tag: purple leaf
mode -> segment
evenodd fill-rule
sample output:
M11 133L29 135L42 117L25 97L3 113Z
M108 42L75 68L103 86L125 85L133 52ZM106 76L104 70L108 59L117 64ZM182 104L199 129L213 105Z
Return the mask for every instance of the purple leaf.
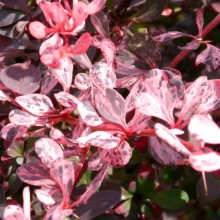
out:
M38 156L44 164L48 167L50 167L53 162L59 158L63 158L63 152L59 144L53 140L49 138L41 138L35 142L35 152L36 152Z
M90 68L90 73L91 79L94 85L98 87L112 88L115 87L116 81L116 76L114 72L113 68L103 61L101 61L93 65L91 69Z
M4 211L4 220L27 220L26 216L25 216L22 208L16 205L10 205L6 206L6 207ZM28 220L30 220L29 218Z
M164 142L155 137L150 137L150 143L148 147L149 149L149 151L153 158L159 163L165 165L175 165L184 160L186 160L186 156L182 154L175 150L167 144Z
M27 132L28 128L25 126L19 126L12 123L10 123L6 125L2 128L1 133L1 137L6 140L13 140L21 137Z
M105 149L111 149L117 147L120 141L120 138L116 137L115 137L111 134L107 132L103 131L96 131L84 137L80 137L76 139L76 141L84 146L87 145L91 145Z
M17 174L22 181L31 185L40 186L54 185L55 183L51 178L50 180L50 175L49 170L43 163L39 162L30 162L32 163L28 163L24 164L17 169Z
M206 44L207 48L204 50L197 56L196 61L196 65L198 65L202 63L206 65L206 68L208 72L209 72L218 68L220 64L220 49L212 45L208 44Z
M40 116L47 115L54 112L55 110L55 109L51 101L46 95L40 94L26 94L28 95L19 96L15 98L15 101L26 110L31 113L35 115Z
M21 94L27 94L32 93L39 89L41 78L41 74L39 70L33 65L29 62L24 62L26 63L20 63L14 64L2 69L1 71L0 78L6 87L15 92Z
M165 143L169 144L170 146L171 147L178 152L184 155L189 156L191 153L178 139L170 130L161 124L157 123L155 125L155 131L158 137L162 139Z
M85 101L80 103L79 103L77 107L79 113L84 123L88 126L97 126L104 123L103 122L103 121L99 116L96 111L90 103L91 102Z
M110 122L121 125L124 127L126 127L125 117L126 113L125 106L125 102L122 96L116 91L112 89L108 88L107 88L101 92L97 90L96 90L94 95L95 97L95 101L98 112L103 118Z
M220 129L214 122L214 121L207 117L203 115L194 115L190 120L188 127L190 133L192 137L198 141L203 141L201 142L212 144L216 144L220 143Z
M58 159L52 163L50 170L51 177L53 178L60 187L63 193L64 201L66 201L68 203L70 195L72 191L75 179L75 168L73 163L67 160L63 159Z
M44 124L44 121L38 119L38 117L31 114L27 112L22 111L18 109L16 109L12 110L9 114L9 120L13 123L17 125L23 125L27 126L34 125L40 125Z
M102 151L102 157L104 162L110 166L115 167L120 167L126 165L129 161L132 155L132 151L130 146L126 141L122 141L120 145L117 148L108 150L107 149Z
M220 169L220 158L219 154L215 152L208 148L201 148L201 149L193 153L189 156L189 163L192 167L194 169L198 171L205 172L212 172L217 170Z

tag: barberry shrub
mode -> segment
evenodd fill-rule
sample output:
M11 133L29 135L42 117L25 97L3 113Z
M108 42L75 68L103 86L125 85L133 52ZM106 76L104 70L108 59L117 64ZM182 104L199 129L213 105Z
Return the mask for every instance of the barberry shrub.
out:
M169 219L206 219L217 217L220 212L218 202L220 198L219 182L220 158L219 150L220 138L219 118L220 98L220 82L219 78L220 60L219 38L220 8L218 1L128 0L0 0L0 72L1 165L0 170L0 218L7 220L21 220L42 219L47 220L82 219Z

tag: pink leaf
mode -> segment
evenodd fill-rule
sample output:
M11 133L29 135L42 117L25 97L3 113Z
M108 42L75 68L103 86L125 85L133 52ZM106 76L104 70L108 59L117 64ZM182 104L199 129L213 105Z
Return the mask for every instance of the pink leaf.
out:
M42 23L38 21L33 21L35 22L31 22L29 25L29 30L31 35L38 39L42 39L48 35L48 34L52 32L52 29L51 29L47 27Z
M192 153L189 157L189 163L192 167L194 169L198 171L205 172L212 172L217 170L220 169L220 158L219 154L215 152L208 148L202 148L196 152Z
M113 123L123 125L121 126L126 127L125 117L126 113L125 106L125 102L122 96L116 91L112 89L108 88L107 88L101 92L97 90L96 90L94 95L95 97L95 101L98 112L102 117L108 121Z
M190 133L193 138L199 141L202 141L206 143L212 144L216 144L220 143L220 129L214 122L214 121L207 117L203 115L194 115L191 119L189 124L188 127Z
M11 122L17 125L21 125L21 126L23 125L27 126L34 125L40 125L44 124L44 121L38 119L38 117L31 114L27 112L22 111L18 109L16 109L12 110L9 114L9 118L10 122Z
M182 50L196 50L200 45L200 41L198 40L193 40L191 41L184 46L180 47L180 46L178 47Z
M105 149L111 149L117 147L120 141L120 138L116 137L115 137L111 134L107 132L103 131L96 131L84 137L80 137L76 139L77 142L84 145L91 145Z
M97 125L103 124L103 121L99 116L93 107L90 103L91 102L85 101L80 103L79 103L77 107L79 113L84 123L89 126L99 126Z
M6 93L4 93L1 89L0 91L0 101L9 101L10 103L11 99Z
M30 162L32 163L28 163L24 164L17 169L17 174L22 181L31 185L40 186L54 185L55 183L54 181L50 179L50 176L48 168L42 163L40 162Z
M85 53L88 49L91 43L91 37L89 33L87 32L80 36L80 37L75 43L74 45L70 46L69 51L70 53L75 54L81 54Z
M4 220L27 220L27 219L24 214L22 208L16 205L10 205L6 206L6 207L4 211Z
M31 187L28 186L24 187L22 195L23 199L23 211L26 217L26 219L31 220L31 206L30 201L31 203L30 198L30 188Z
M95 85L98 87L112 88L115 87L116 81L116 76L114 71L113 68L104 62L102 61L99 62L93 65L91 69L90 68L90 73L91 79L94 85Z
M40 93L45 95L49 93L56 85L58 82L58 80L48 72L45 75L44 73L44 77L41 84L41 89Z
M116 50L115 46L111 40L107 39L103 39L101 42L100 48L103 54L105 60L110 67L113 63L115 55Z
M154 41L163 42L171 41L171 40L182 37L188 37L192 38L192 36L185 33L180 32L176 31L169 31L171 32L164 33L157 35L156 35L152 37Z
M51 101L46 95L40 94L26 94L28 95L19 96L15 98L15 101L26 110L31 113L35 115L40 116L47 115L54 112L55 110L55 109Z
M63 106L69 108L75 109L78 103L79 105L80 101L78 100L79 99L69 93L62 91L53 95L55 96L55 97L58 102Z
M51 74L53 74L55 76L62 86L64 91L67 92L68 92L72 83L73 68L73 64L71 60L69 58L65 58L60 61L61 67L60 65L60 69L50 69Z
M6 125L2 128L1 133L1 137L6 140L13 140L21 137L27 132L28 128L25 126L19 126L12 123L10 123Z
M210 44L206 44L207 48L204 50L197 56L196 61L196 65L198 65L202 63L206 65L206 68L208 72L209 72L218 68L220 64L220 49Z
M52 163L50 170L51 177L53 178L60 187L63 193L64 200L67 202L68 202L70 195L71 194L75 179L75 168L73 163L67 160L63 159L58 159Z
M102 9L104 6L106 2L106 0L94 0L89 4L87 5L86 10L90 15L94 14L101 10L102 10Z
M201 38L202 36L202 31L204 23L204 20L203 13L202 9L198 9L196 17L196 22L199 32L198 36Z
M129 144L125 141L122 141L120 145L117 148L108 150L107 149L102 151L102 157L104 162L110 166L115 167L120 167L126 165L129 161L132 155L132 151Z
M89 170L96 171L102 170L100 169L104 166L104 162L103 164L101 153L98 151L96 152L89 158L88 165Z
M45 205L49 206L54 204L55 202L51 196L47 192L43 190L38 189L34 191L39 201L43 203Z
M162 139L165 143L169 144L170 146L171 147L178 152L184 155L189 156L191 153L178 139L170 130L161 124L157 123L155 125L155 131L158 137Z
M59 158L63 158L63 152L59 144L53 140L49 138L41 138L35 142L35 152L36 152L38 156L44 164L48 167L50 167L53 162L57 159Z
M74 83L79 90L84 90L82 91L87 90L90 86L91 88L91 80L89 76L87 75L89 74L83 73L78 73L75 78Z

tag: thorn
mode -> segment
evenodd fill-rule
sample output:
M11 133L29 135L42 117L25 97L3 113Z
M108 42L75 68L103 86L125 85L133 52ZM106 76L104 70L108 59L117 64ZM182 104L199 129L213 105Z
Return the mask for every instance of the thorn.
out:
M202 171L202 176L204 187L206 197L208 195L208 191L206 178L205 173L206 172Z

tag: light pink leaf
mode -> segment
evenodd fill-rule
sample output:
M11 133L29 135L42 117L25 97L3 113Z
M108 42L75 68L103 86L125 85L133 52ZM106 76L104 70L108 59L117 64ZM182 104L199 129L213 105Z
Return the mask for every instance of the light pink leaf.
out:
M88 49L91 43L91 37L89 33L87 32L80 36L80 37L75 43L74 45L70 46L69 51L70 53L75 54L81 54L85 53Z
M108 88L105 89L100 92L99 90L96 90L94 95L95 99L96 106L99 114L105 119L110 122L121 125L124 127L126 127L125 115L126 115L125 104L125 102L122 96L116 91L112 89Z
M8 140L13 140L21 137L27 132L28 128L27 126L19 126L12 123L8 123L10 124L5 125L2 129L0 134L3 139Z
M89 4L87 5L86 10L90 15L94 14L101 10L102 10L102 9L104 6L106 2L106 0L94 0Z
M69 58L65 58L60 61L61 67L60 65L60 69L50 69L49 71L55 76L62 86L64 91L67 92L68 92L72 83L73 68L73 64L71 60Z
M192 166L192 168L198 171L205 172L212 172L217 170L220 169L220 158L219 154L215 152L208 148L201 148L201 149L196 152L195 152L190 155L188 160L190 165Z
M39 201L43 203L45 205L49 206L54 204L55 202L51 196L47 192L43 190L38 189L34 191Z
M88 165L89 170L96 171L102 170L100 169L104 166L104 162L103 164L101 153L98 151L96 152L89 158Z
M106 15L103 11L98 12L96 15L91 15L91 17L90 18L92 23L99 35L101 35L103 37L109 38L110 34L109 36L109 27L108 23L109 23L108 19Z
M29 25L29 31L31 35L38 39L42 39L47 36L51 31L52 33L52 29L51 29L47 27L42 23L38 21L33 21L35 22L31 22Z
M26 126L35 125L43 125L44 123L44 122L38 119L38 117L31 114L27 112L22 111L18 109L16 109L12 110L9 114L9 120L13 123L17 125L21 125L22 127L22 125Z
M28 186L24 187L22 195L23 199L23 211L25 215L27 220L31 220L31 211L30 196L30 188L31 187Z
M161 124L157 123L155 125L155 131L158 137L162 139L165 143L169 144L170 146L171 147L178 152L184 155L189 156L191 153L178 139L170 130Z
M76 202L78 204L84 203L85 204L88 200L97 190L101 184L107 172L107 166L104 166L100 172L99 170L99 172L90 184L86 191Z
M6 207L4 211L4 220L27 220L27 219L24 214L23 211L24 210L20 207L16 205L10 205L6 206Z
M202 37L202 31L204 23L204 20L203 13L202 9L198 9L196 17L196 22L198 29L199 32L198 36L201 37Z
M182 50L196 50L200 45L200 41L198 40L193 40L191 41L184 46L181 47L181 46L178 47Z
M0 100L3 101L9 101L10 103L11 99L6 93L5 93L1 90L0 91Z
M189 37L191 38L192 36L185 33L180 32L176 31L169 31L171 32L164 33L157 35L156 35L152 37L154 41L163 42L171 41L171 40L182 37Z
M38 156L44 164L48 167L50 167L53 162L59 158L63 158L63 152L59 144L55 141L49 138L41 138L35 142L35 152L36 152Z
M180 163L182 163L180 162L187 159L187 157L186 156L180 153L171 147L166 143L162 141L155 137L150 137L150 141L148 146L149 150L150 153L155 160L159 163L165 165L176 165Z
M90 73L91 79L94 85L98 86L96 87L114 88L116 83L116 76L114 71L113 68L103 61L101 61L93 65L91 69L90 68Z
M15 101L26 110L31 113L38 116L42 116L47 115L54 112L55 110L55 109L51 101L46 95L40 94L26 94L28 95L19 96L15 98Z
M49 93L56 85L58 82L58 80L48 72L45 75L44 73L44 77L41 84L41 89L40 93L45 95Z
M84 146L86 145L90 145L98 147L105 149L111 149L117 147L120 141L120 138L116 137L115 137L111 134L107 132L103 131L96 131L84 137L80 137L76 139L76 141Z
M55 97L58 102L63 106L68 108L72 108L75 109L77 105L78 104L80 103L78 99L79 98L77 98L69 93L62 91L53 95L55 96Z
M206 44L207 48L204 50L197 56L196 61L196 65L198 65L202 63L206 65L206 68L208 72L209 72L218 68L220 64L220 49L210 44Z
M220 143L220 129L214 122L214 121L207 117L203 115L194 115L190 120L190 122L188 126L189 131L192 137L193 138L199 141L202 141L206 143L212 144L216 144Z
M103 161L104 162L110 166L115 167L120 167L126 165L129 161L132 155L132 151L130 146L127 141L122 141L120 145L117 148L108 150L106 149L102 151L102 155Z
M79 65L83 68L90 69L92 66L92 64L90 60L87 55L88 54L75 55L77 54L69 54L69 58L70 57Z
M52 163L50 170L51 177L53 178L60 187L63 193L64 201L66 201L68 203L70 195L72 191L75 179L75 168L73 163L67 160L63 159L58 159Z
M89 89L87 88L91 87L91 80L89 76L87 75L89 74L83 73L78 73L75 78L74 81L74 83L78 89L83 91Z
M96 111L90 103L91 102L85 101L80 103L79 103L77 107L79 113L84 123L89 126L97 126L101 124L103 124L103 120L99 116Z
M100 48L103 54L104 58L106 62L109 66L112 66L114 59L116 50L115 46L111 40L107 39L103 39L101 42Z
M32 162L30 163L26 163L21 166L17 169L17 174L18 176L22 181L31 185L40 186L54 185L55 183L51 178L50 180L50 175L49 170L43 163L39 162Z

